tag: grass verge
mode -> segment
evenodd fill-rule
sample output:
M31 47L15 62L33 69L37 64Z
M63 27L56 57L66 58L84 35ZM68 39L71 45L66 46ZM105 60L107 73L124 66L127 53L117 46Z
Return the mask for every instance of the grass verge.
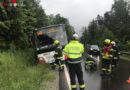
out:
M45 90L46 87L49 87L49 82L50 83L52 83L55 79L55 75L53 75L53 71L50 69L50 65L48 64L40 64L36 65L32 63L34 60L33 51L28 49L29 50L22 50L14 51L0 52L0 90ZM48 83L48 84L46 84L46 80ZM42 87L41 85L42 82ZM43 83L44 81L45 83Z
M130 56L128 55L120 55L120 59L123 60L125 60L130 61Z

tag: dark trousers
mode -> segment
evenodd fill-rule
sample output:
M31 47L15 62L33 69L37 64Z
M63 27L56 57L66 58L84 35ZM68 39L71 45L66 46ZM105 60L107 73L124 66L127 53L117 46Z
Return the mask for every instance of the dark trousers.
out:
M56 59L55 64L59 65L65 63L60 59Z
M113 67L117 67L118 59L112 59L112 63Z
M81 64L82 63L72 64L69 63L68 65L69 67L69 72L71 81L71 85L76 85L76 82L75 77L77 76L79 84L82 85L84 84L83 75Z
M56 65L59 65L59 69L63 69L65 67L63 66L64 62L60 59L56 59L56 60L53 64L56 68Z
M109 60L107 59L102 59L102 68L106 69L106 71L110 69L111 62L110 58Z

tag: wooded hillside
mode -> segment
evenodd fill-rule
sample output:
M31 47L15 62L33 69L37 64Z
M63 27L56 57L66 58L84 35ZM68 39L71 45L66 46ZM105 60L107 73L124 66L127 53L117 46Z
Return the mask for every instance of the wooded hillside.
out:
M63 18L60 14L54 15L46 15L45 11L44 10L40 4L39 5L40 1L38 0L18 0L22 2L23 2L24 6L11 7L9 6L3 6L0 4L1 5L0 8L0 47L1 49L5 48L8 49L13 46L15 46L17 48L24 48L28 46L29 45L28 38L29 33L31 33L37 28L38 28L50 25L57 24L65 24L65 27L67 31L68 40L70 40L70 36L74 33L74 29L70 24L68 19L64 17Z
M111 10L106 12L105 12L104 16L97 15L97 17L90 22L88 26L89 27L83 27L84 32L83 33L81 38L81 42L85 44L99 44L97 45L102 46L103 44L104 39L108 38L115 41L119 46L122 50L130 50L130 2L125 0L114 0L114 4L112 6Z

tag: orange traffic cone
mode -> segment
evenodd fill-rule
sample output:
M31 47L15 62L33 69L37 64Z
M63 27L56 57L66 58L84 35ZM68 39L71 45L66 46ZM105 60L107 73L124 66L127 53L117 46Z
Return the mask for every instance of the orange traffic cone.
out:
M127 83L129 83L130 85L130 75L129 78L127 81Z

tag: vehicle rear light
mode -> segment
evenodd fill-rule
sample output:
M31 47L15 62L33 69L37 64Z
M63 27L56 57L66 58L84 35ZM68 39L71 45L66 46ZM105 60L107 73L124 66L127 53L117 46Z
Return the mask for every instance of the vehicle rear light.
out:
M68 57L67 56L67 55L64 56L65 58L66 61Z
M129 83L130 85L130 75L129 78L127 81L127 83Z
M40 64L45 63L47 62L43 59L45 58L39 58L39 62Z

